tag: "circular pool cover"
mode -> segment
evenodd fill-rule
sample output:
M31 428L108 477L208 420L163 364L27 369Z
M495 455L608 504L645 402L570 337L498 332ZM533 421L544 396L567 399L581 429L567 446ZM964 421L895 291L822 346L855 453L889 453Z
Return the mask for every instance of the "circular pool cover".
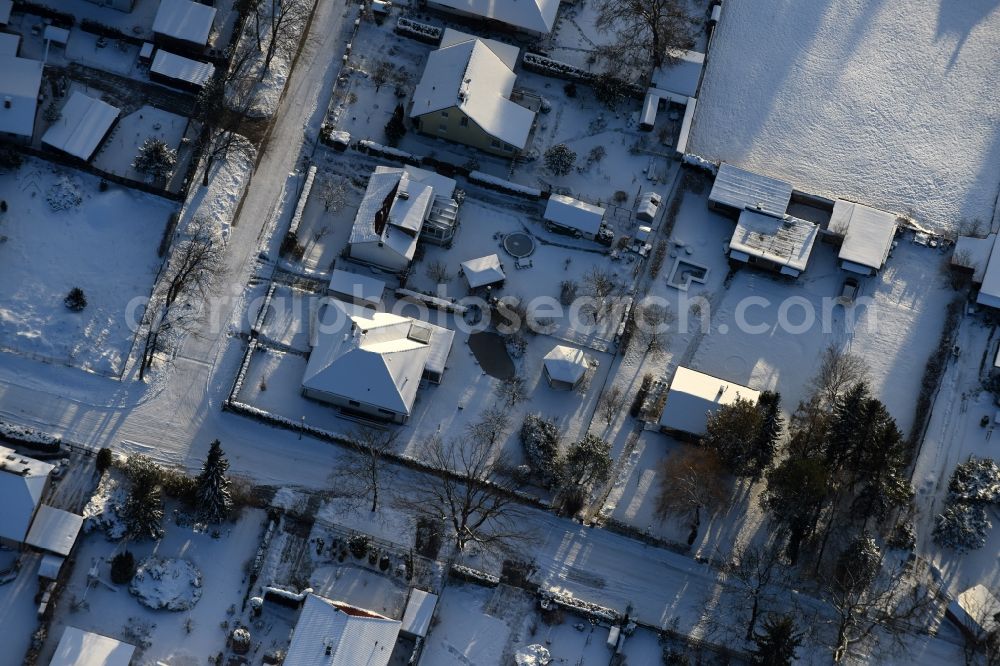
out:
M533 239L529 234L521 232L517 232L505 236L503 242L504 249L512 256L516 258L523 258L532 254L535 248L535 243Z

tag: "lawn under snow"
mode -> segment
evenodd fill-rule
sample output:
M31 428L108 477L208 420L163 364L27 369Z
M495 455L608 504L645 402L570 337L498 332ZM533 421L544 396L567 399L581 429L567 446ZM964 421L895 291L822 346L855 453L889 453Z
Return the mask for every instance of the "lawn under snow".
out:
M911 212L917 221L940 230L954 230L962 219L992 220L1000 177L1000 107L997 103L996 55L1000 50L1000 8L994 0L930 3L917 0L866 3L850 0L797 4L793 8L781 0L731 0L724 3L721 20L713 40L694 123L690 151L708 159L726 161L789 180L803 191L858 200L899 213Z
M16 172L0 174L0 199L7 201L8 211L0 215L0 348L40 359L112 375L120 373L134 337L126 317L130 299L149 296L159 263L157 249L168 218L176 206L164 199L112 185L104 193L98 190L99 178L30 158ZM62 300L73 286L84 290L88 305L80 312L68 311ZM56 211L50 201L66 208Z

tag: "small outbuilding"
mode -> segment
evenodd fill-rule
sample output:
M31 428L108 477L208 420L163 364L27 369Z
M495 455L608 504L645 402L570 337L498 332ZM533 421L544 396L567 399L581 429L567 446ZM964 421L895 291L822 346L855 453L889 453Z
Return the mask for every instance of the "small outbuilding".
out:
M29 139L33 136L36 113L43 68L41 61L13 56L0 56L0 72L4 72L0 79L0 134L13 135L21 139Z
M461 263L461 270L470 290L502 285L506 277L498 255L494 254L466 261Z
M590 365L584 353L578 349L562 345L558 345L545 355L543 362L544 373L550 387L559 390L572 390L577 388L585 377Z
M97 633L88 632L66 625L49 666L129 666L136 648L132 645Z
M978 584L967 589L955 597L949 604L946 610L946 616L959 627L962 632L974 640L983 638L1000 628L1000 601L985 585Z
M200 91L214 75L214 65L194 60L159 49L155 53L150 69L150 79L156 82L194 92Z
M85 161L89 160L108 135L116 122L120 113L119 109L99 99L88 96L78 91L74 91L64 106L59 119L50 126L41 139L44 144Z
M161 0L152 27L154 38L159 44L176 46L201 48L208 44L217 11L215 7L190 0Z
M83 524L82 516L43 504L39 508L24 543L37 549L65 557L71 553Z
M422 638L426 636L430 628L438 600L438 595L414 588L411 592L402 619L401 633L412 638Z
M670 384L659 423L661 431L687 440L698 439L706 433L708 415L715 412L721 406L731 404L739 398L756 402L759 398L760 392L744 386L684 367L678 367Z
M884 265L892 248L897 226L897 215L860 204L839 199L835 202L828 228L828 233L842 242L838 257L841 269L867 276L876 274Z
M787 215L778 217L746 209L741 214L729 245L729 256L732 261L744 263L792 277L797 277L805 270L819 231L817 224Z
M790 183L742 169L727 163L721 163L709 196L708 207L733 218L738 217L744 209L749 209L777 217L783 216L786 212L791 199L793 188Z
M384 281L368 276L339 269L333 269L328 289L331 295L341 300L359 305L376 307L381 304L385 286Z
M549 230L594 240L599 233L606 211L603 207L584 202L565 195L557 194L552 194L549 198L543 217Z

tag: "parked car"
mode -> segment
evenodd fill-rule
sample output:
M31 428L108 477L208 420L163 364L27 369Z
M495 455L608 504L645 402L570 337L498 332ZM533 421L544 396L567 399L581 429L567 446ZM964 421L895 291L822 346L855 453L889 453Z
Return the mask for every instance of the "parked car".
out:
M840 300L846 303L850 303L854 302L860 287L859 282L856 278L848 277L844 282L840 296Z

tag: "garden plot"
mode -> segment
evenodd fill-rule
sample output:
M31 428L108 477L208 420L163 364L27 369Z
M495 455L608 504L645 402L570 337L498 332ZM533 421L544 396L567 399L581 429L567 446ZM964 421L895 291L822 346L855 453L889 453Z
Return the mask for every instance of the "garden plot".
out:
M358 187L351 176L327 169L318 169L316 176L298 226L297 237L304 250L303 257L297 264L311 274L315 273L328 275L341 252L347 246L356 213L364 191L364 187ZM364 179L371 175L369 171L363 174ZM298 272L294 266L289 269Z
M69 625L140 645L143 663L202 663L206 657L225 650L226 630L220 622L231 628L240 616L246 582L244 564L253 558L266 517L262 510L245 510L237 522L214 527L207 533L167 523L165 537L159 542L130 543L128 547L139 561L151 554L164 558L178 557L190 561L202 574L202 596L189 612L150 611L129 593L127 585L111 585L109 575L110 559L124 546L108 541L98 532L83 536L78 546L77 561L54 617L41 663L47 663L65 626ZM98 581L88 585L92 567L97 569Z
M994 65L1000 46L1000 11L992 0L939 4L910 0L888 3L859 3L848 0L811 4L802 11L788 12L784 2L738 0L725 3L715 36L692 129L690 151L710 160L722 160L790 181L800 189L831 197L844 197L896 212L912 214L917 222L944 232L954 232L962 220L994 220L1000 167L1000 107L996 103Z
M188 127L189 119L148 105L144 105L134 112L123 115L96 154L92 164L103 171L137 181L146 181L146 176L136 171L132 166L142 144L149 138L156 138L162 140L173 150L177 151Z
M7 201L8 211L0 215L4 243L0 247L0 348L42 360L65 364L103 374L116 375L122 371L134 338L129 323L129 305L132 299L149 297L158 266L157 248L174 205L157 197L114 186L100 193L98 178L31 158L14 173L0 175L0 198ZM69 311L62 301L73 286L83 289L88 303L81 312Z

